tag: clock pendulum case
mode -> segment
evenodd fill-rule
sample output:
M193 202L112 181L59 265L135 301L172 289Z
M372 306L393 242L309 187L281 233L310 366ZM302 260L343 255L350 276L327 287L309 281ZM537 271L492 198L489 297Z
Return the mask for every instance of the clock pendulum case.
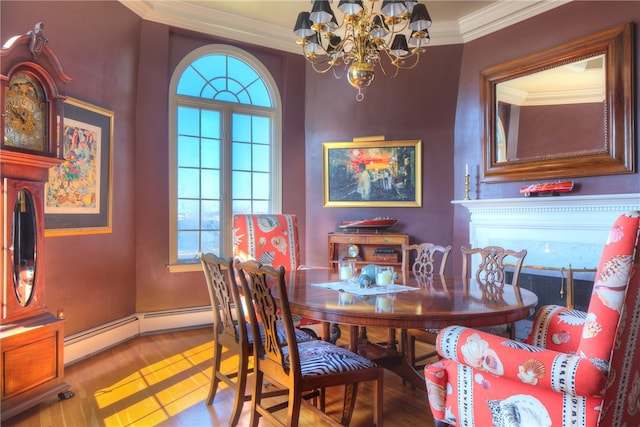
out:
M47 311L45 300L44 188L50 168L63 162L63 156L59 144L64 119L63 108L65 85L71 79L63 70L58 59L43 36L43 26L40 22L35 28L24 35L13 37L0 48L0 75L2 112L0 150L0 179L3 196L0 202L0 223L2 227L2 259L3 269L0 299L0 399L2 422L52 396L67 398L74 396L64 378L64 321Z

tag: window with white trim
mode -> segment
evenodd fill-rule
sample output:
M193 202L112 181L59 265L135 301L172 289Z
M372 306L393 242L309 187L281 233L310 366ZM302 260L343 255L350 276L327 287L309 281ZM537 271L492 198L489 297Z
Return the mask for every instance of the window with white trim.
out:
M210 45L195 50L182 60L172 76L170 92L170 157L169 161L170 189L170 267L172 271L190 270L190 266L199 266L198 251L211 252L223 256L232 255L232 218L235 213L278 213L281 208L281 161L281 112L280 99L274 80L264 66L255 57L240 49L225 45Z

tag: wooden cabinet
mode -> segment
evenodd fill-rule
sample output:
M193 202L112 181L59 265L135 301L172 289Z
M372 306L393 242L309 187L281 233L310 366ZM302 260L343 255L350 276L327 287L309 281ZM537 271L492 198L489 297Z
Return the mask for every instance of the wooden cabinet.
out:
M348 258L352 258L353 253L349 254L349 247L353 246L357 247L358 254L355 258L356 267L360 267L367 264L386 265L394 266L394 269L400 270L402 265L402 244L409 244L409 238L407 234L384 232L363 232L359 233L328 233L328 263L330 268L336 269L338 261Z

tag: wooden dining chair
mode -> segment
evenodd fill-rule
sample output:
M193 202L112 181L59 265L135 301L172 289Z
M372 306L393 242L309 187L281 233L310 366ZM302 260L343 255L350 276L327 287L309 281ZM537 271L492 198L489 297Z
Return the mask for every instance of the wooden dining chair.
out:
M462 275L465 285L468 286L470 279L474 279L479 286L484 287L487 291L487 295L495 294L499 294L502 287L505 283L507 271L507 263L514 266L513 267L510 283L514 288L518 287L520 275L524 259L527 253L526 249L518 251L503 248L499 246L485 246L487 247L471 248L461 247L462 257ZM513 322L509 324L478 328L486 332L515 339L516 335L516 324ZM474 270L473 264L474 260L479 260Z
M324 413L324 388L345 385L345 400L340 423L348 426L352 416L357 394L358 382L374 381L372 402L373 412L373 421L376 426L382 426L382 418L383 368L379 367L373 362L346 349L320 339L296 343L291 311L288 300L285 279L285 269L281 266L276 269L253 260L244 262L235 262L243 293L252 297L254 310L248 310L253 332L257 333L257 319L261 318L264 329L265 337L264 343L254 346L255 388L253 392L250 426L256 427L261 416L276 425L298 426L301 405L308 403L303 397L305 393L320 390L320 408L310 405L309 407L322 412L326 419L335 421ZM266 401L262 385L265 380L289 391L285 402ZM276 325L282 321L286 334L286 342L280 342L277 338ZM287 407L286 421L282 422L274 413ZM271 287L278 293L278 306ZM281 316L276 315L281 309Z
M402 259L403 283L408 283L406 275L413 274L419 283L428 284L430 278L437 274L443 277L449 256L453 246L442 246L431 243L420 243L422 244L402 245ZM424 361L437 355L435 348L431 351L417 355L416 352L416 342L421 342L435 347L436 338L439 331L438 329L410 329L401 331L401 336L402 348L408 361L412 367L417 370L423 368Z
M228 426L235 426L238 422L244 402L250 400L251 395L246 393L247 376L250 371L249 366L249 357L253 355L253 336L263 336L261 324L259 328L259 334L255 335L248 327L238 286L235 277L232 258L222 258L210 253L206 254L200 253L199 257L202 265L211 302L213 317L214 347L212 379L206 403L212 405L221 381L235 391L235 398ZM224 347L229 353L238 356L237 370L230 372L223 372L221 365ZM295 330L295 336L297 340L306 341L314 338L300 330ZM283 327L278 327L277 332L280 340L285 341L285 333Z
M200 259L202 264L211 301L213 316L214 344L213 370L211 384L206 402L208 406L213 404L220 380L235 391L235 397L229 425L235 427L241 414L243 403L252 397L245 393L248 370L248 363L252 348L249 341L248 334L238 288L235 281L232 258L221 258L211 253L205 254L200 253ZM221 372L221 366L223 347L239 358L237 371L227 373Z

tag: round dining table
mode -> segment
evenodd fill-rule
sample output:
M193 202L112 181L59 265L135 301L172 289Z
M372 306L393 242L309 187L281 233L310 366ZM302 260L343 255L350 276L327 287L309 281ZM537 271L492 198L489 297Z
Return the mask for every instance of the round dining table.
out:
M415 370L407 361L402 350L398 350L395 345L395 330L420 329L439 329L452 325L461 325L471 327L480 327L506 324L527 318L532 314L538 302L536 294L528 290L501 283L485 286L477 284L474 280L439 275L419 276L406 272L391 285L374 285L364 288L357 279L346 281L339 280L338 273L331 269L318 268L288 272L286 279L288 299L292 313L321 321L324 325L323 338L327 339L330 335L329 324L347 325L349 329L349 346L351 350L362 354L393 371L415 386L424 389L424 378L422 373ZM390 332L388 341L381 345L368 342L366 336L366 327L388 328Z

